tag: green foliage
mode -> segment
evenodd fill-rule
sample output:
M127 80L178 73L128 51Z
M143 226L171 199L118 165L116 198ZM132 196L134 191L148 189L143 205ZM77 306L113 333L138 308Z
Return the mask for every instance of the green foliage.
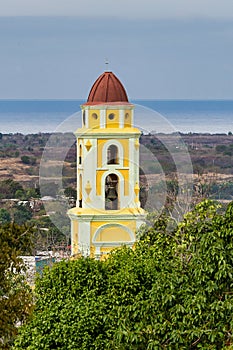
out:
M36 157L30 157L26 155L22 155L24 156L21 156L21 161L25 164L30 165L28 164L35 165L36 163Z
M72 187L67 187L66 189L65 187L64 193L66 197L71 197L76 198L77 196L77 190Z
M0 224L3 225L7 224L11 222L11 216L10 214L6 209L2 208L0 210Z
M24 323L31 311L32 299L31 291L28 285L26 284L24 275L22 273L24 270L23 260L18 257L31 249L31 229L24 227L20 227L14 224L5 225L0 228L0 248L1 246L0 255L0 349L9 349L13 339L17 333L17 323Z
M27 199L34 198L39 198L39 195L37 189L33 188L28 188L26 191L26 195Z
M142 238L136 245L134 250L125 247L115 250L106 261L98 261L85 257L74 261L64 261L45 271L43 276L36 281L36 308L31 322L21 328L20 335L15 343L15 350L28 349L89 349L153 350L160 349L178 350L197 349L229 349L232 343L233 313L233 206L231 203L223 215L219 211L219 206L210 201L203 201L176 226L165 215L157 220L151 218L153 226L143 228Z
M0 198L7 199L18 198L16 199L26 200L32 198L30 197L37 198L39 197L38 191L34 188L30 188L24 189L20 183L15 181L11 179L7 179L7 180L0 181Z
M221 153L225 152L227 150L227 146L225 145L218 145L215 147L216 151L216 152Z
M231 182L223 182L219 183L214 183L210 185L208 190L210 198L217 199L230 199L230 201L233 197L233 183Z
M32 218L32 213L30 209L22 204L18 205L16 205L14 209L14 220L18 225L22 225L24 224Z
M0 198L7 198L5 199L15 198L15 195L18 190L22 190L23 192L23 188L21 184L11 179L7 179L7 180L0 181Z
M28 156L23 155L22 157L21 155L21 161L25 164L30 164L30 157Z
M217 145L215 148L217 153L223 153L225 155L232 156L233 154L233 144L228 144L230 145Z
M26 200L26 195L24 190L22 189L21 191L20 189L16 191L15 194L15 198L23 200Z

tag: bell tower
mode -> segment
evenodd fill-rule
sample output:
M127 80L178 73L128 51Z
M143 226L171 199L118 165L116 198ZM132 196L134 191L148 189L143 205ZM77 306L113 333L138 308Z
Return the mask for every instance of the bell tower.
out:
M104 72L95 82L90 91L87 102L81 106L82 112L82 127L75 132L77 139L77 198L76 207L69 210L68 214L71 220L71 234L72 256L80 253L86 256L90 255L94 257L99 258L107 255L111 249L124 245L133 246L135 239L135 232L144 221L144 210L140 207L139 196L139 143L140 131L133 126L134 114L134 105L128 102L127 94L120 80L111 72Z

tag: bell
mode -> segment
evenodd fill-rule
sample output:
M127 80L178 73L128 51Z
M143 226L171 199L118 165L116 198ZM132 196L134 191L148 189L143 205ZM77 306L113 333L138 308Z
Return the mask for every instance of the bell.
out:
M106 198L112 201L116 200L118 196L117 197L117 192L114 186L112 186L108 188Z

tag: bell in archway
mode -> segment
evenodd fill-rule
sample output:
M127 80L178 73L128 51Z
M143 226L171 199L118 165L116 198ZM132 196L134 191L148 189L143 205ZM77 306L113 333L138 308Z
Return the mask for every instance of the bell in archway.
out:
M114 186L110 186L107 191L106 198L110 200L111 201L112 201L116 200L118 196L117 193L117 192Z

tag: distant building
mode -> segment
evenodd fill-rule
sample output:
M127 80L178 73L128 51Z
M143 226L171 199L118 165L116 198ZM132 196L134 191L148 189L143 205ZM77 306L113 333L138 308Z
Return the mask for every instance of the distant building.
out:
M76 207L69 210L68 214L71 220L71 252L73 256L79 253L87 256L91 255L97 258L104 256L111 250L122 245L132 246L135 242L135 232L144 221L144 210L140 207L139 196L139 143L140 131L133 126L134 114L134 105L128 102L127 94L121 82L112 72L104 72L95 82L90 91L87 102L81 106L82 112L82 127L75 132L77 139L77 198Z

